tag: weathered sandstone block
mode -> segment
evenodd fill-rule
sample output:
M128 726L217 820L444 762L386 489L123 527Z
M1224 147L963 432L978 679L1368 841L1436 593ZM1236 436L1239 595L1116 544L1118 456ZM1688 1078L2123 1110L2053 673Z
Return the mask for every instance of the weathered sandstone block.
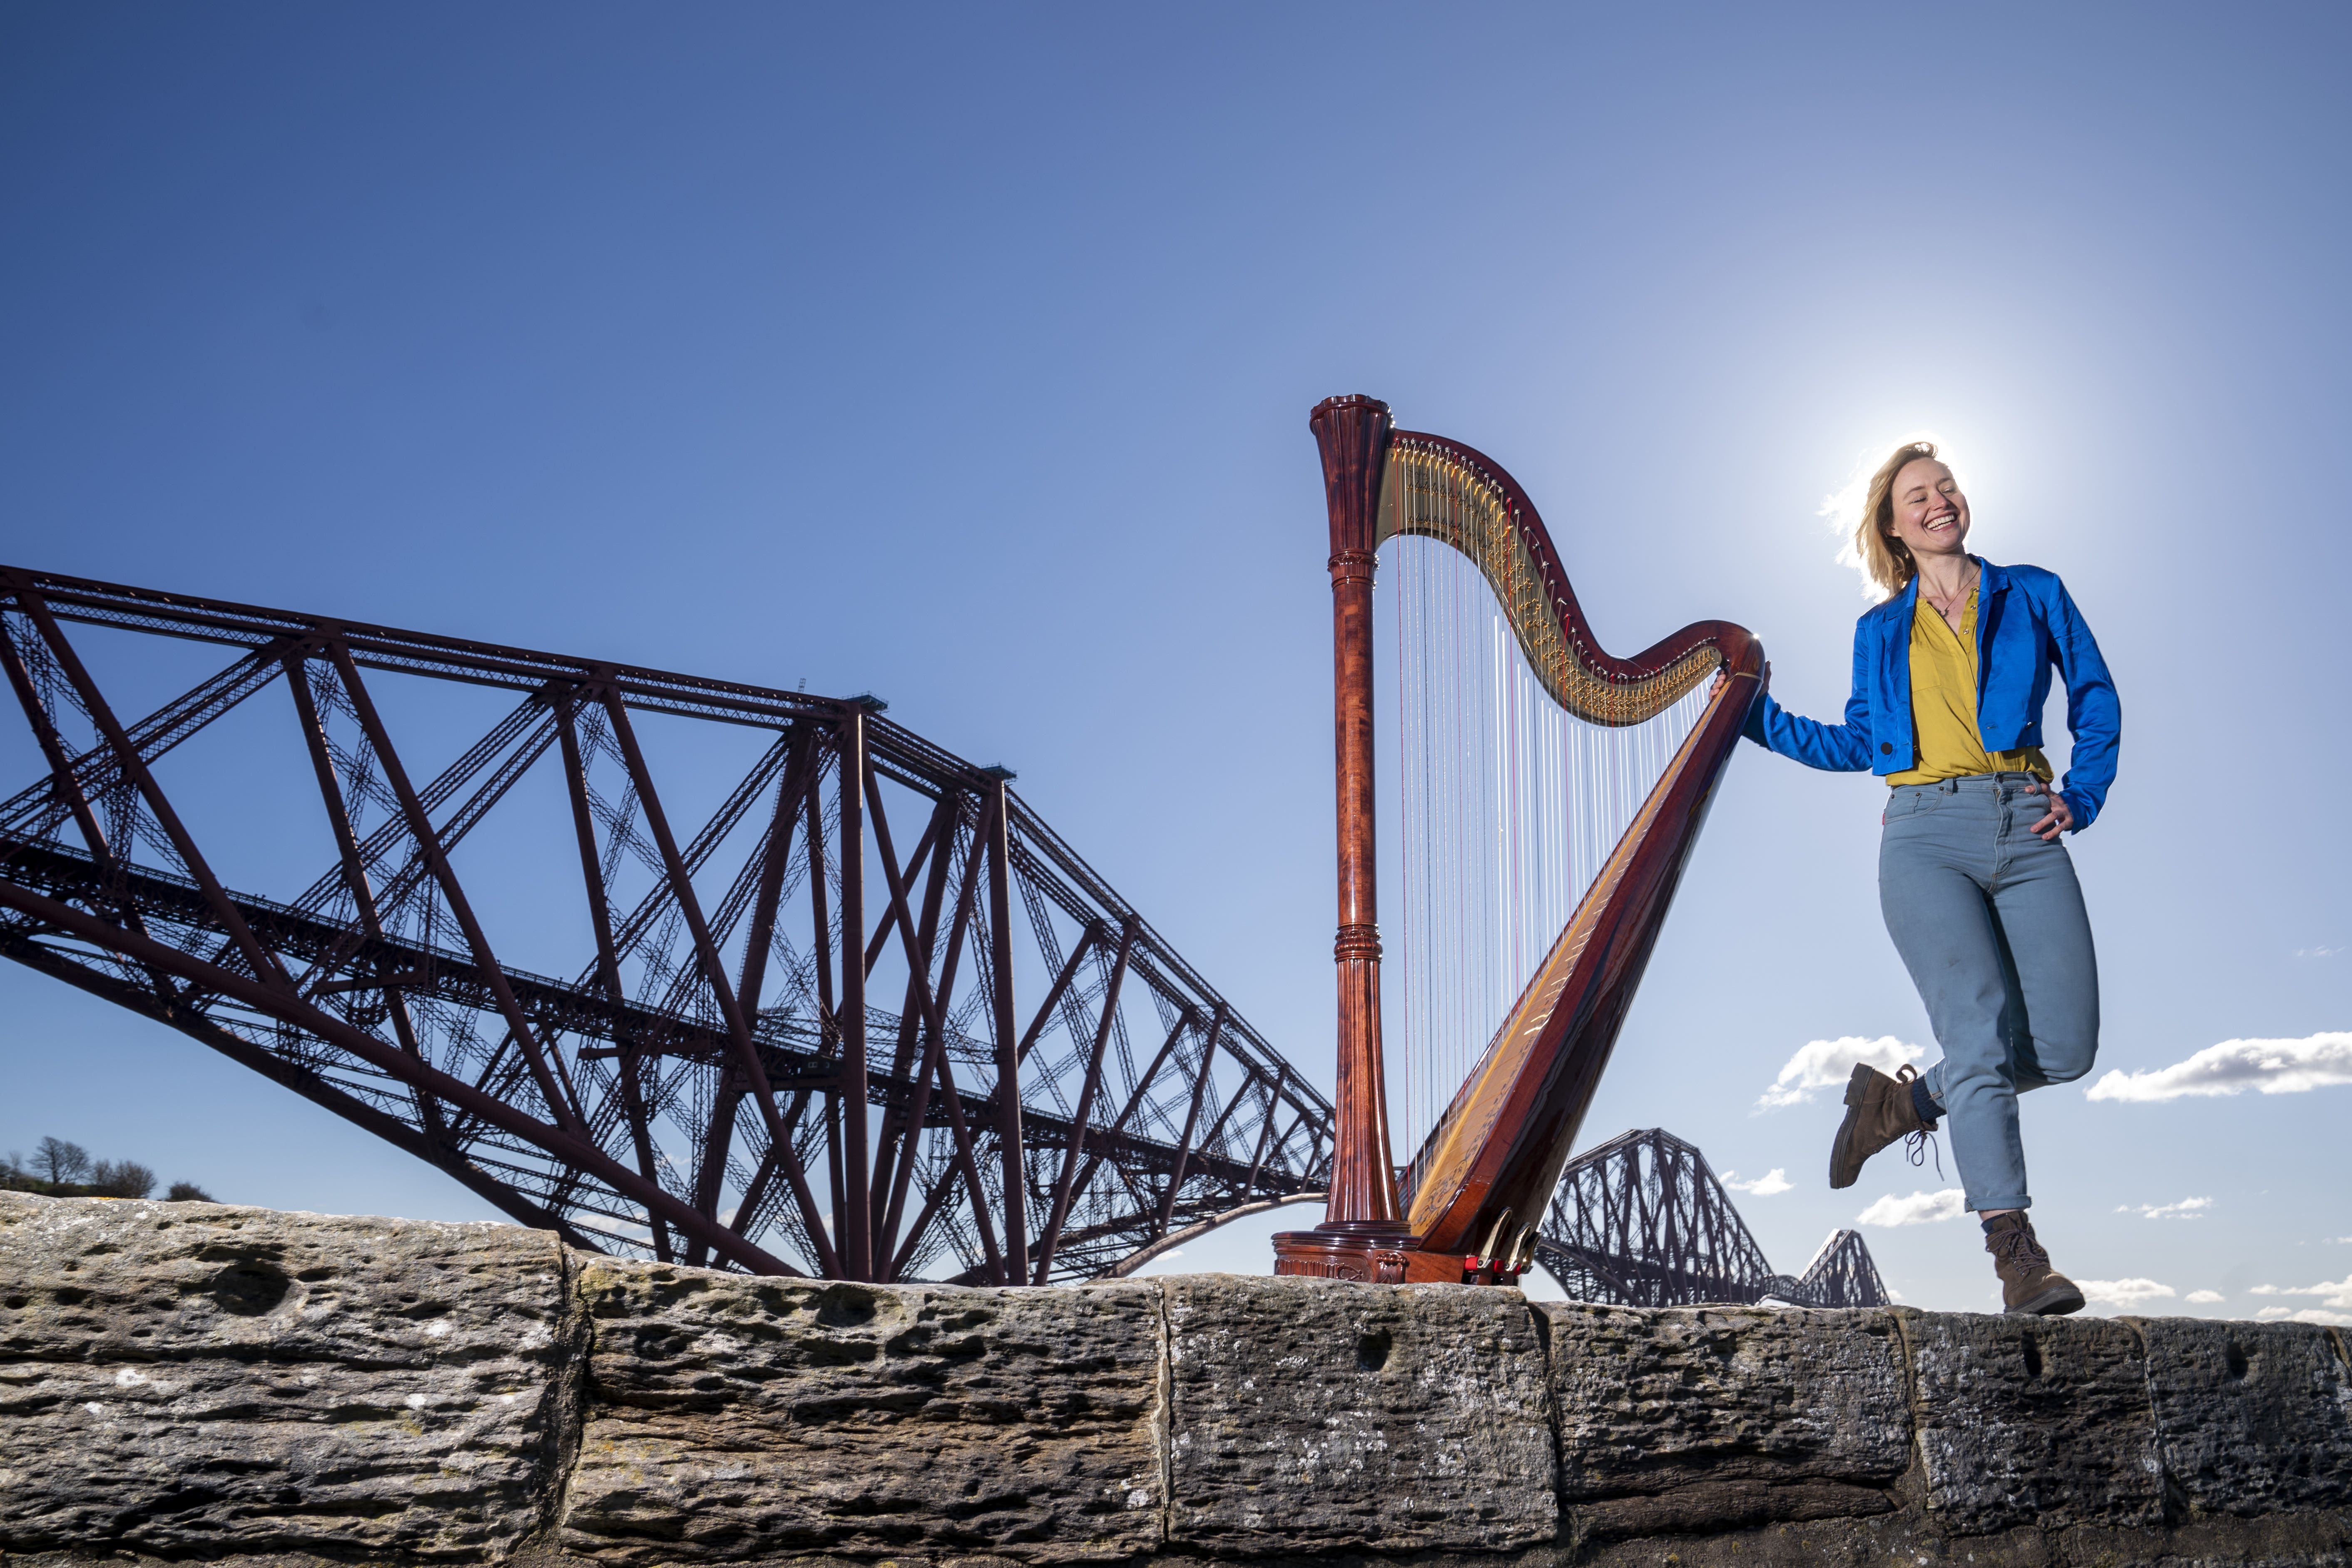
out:
M505 1226L341 1218L208 1205L38 1198L0 1192L0 1541L12 1550L125 1548L173 1557L331 1549L469 1558L507 1551L537 1527L556 1479L560 1382L576 1348L566 1343L565 1258L552 1235Z
M1724 1528L1775 1521L1881 1513L1895 1506L1885 1490L1910 1464L1911 1429L1900 1341L1892 1314L1882 1311L1783 1311L1732 1307L1656 1311L1549 1302L1536 1309L1546 1316L1561 1454L1561 1497L1577 1508L1579 1537Z
M979 1552L1045 1562L1126 1556L1159 1545L1163 1499L1159 1450L1160 1330L1157 1288L1146 1281L1049 1290L867 1286L754 1278L597 1258L583 1261L580 1287L592 1322L589 1405L560 1540L568 1551L625 1565L812 1553Z
M2259 1516L2288 1509L2340 1506L2352 1484L2352 1388L2336 1339L2324 1327L2159 1318L2143 1322L2158 1438L2167 1471L2197 1512Z
M1394 1287L1206 1275L1166 1279L1171 1406L1170 1455L1171 1540L1222 1553L1276 1553L1309 1550L1500 1550L1551 1542L1558 1533L1555 1460L1546 1410L1542 1353L1519 1292L1434 1286Z
M2060 1320L1905 1311L1902 1316L1914 1357L1919 1440L1930 1510L1948 1530L1972 1534L2033 1523L2046 1529L2079 1524L2149 1526L2161 1521L2162 1482L2141 1337L2132 1323L2110 1320Z

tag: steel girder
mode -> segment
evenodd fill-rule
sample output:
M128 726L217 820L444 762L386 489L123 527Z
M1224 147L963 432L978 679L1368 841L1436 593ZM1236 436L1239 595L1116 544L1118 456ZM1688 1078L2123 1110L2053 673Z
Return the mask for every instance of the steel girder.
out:
M1775 1274L1698 1148L1660 1129L1628 1131L1580 1155L1566 1168L1536 1242L1536 1256L1572 1299L1617 1305L1655 1307L1771 1300L1809 1307L1885 1306L1889 1298L1862 1237L1851 1229L1833 1232L1801 1277Z
M975 767L882 718L877 700L822 698L0 567L0 645L31 778L0 806L0 953L179 1029L446 1171L514 1217L599 1250L772 1273L1038 1284L1099 1274L1155 1238L1234 1207L1319 1188L1328 1173L1331 1107L1018 796L1003 769ZM132 721L108 691L152 685L166 642L233 647L233 660ZM228 886L215 862L289 868L306 839L323 870L266 894ZM569 977L535 973L499 954L508 945L555 957ZM462 691L513 694L504 712L468 711ZM455 755L428 778L409 769L425 752ZM428 741L394 742L394 720Z

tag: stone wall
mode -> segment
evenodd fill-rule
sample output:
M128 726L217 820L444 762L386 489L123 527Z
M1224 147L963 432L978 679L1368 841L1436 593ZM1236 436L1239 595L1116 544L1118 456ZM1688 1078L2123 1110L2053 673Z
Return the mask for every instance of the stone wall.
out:
M888 1568L1235 1560L1555 1567L1575 1563L2322 1563L2352 1562L2352 1384L2343 1337L2328 1328L2180 1320L2025 1320L1912 1311L1635 1310L1525 1301L1516 1291L1197 1276L1041 1291L764 1279L569 1253L543 1232L184 1205L0 1195L0 1556L21 1560L331 1561L634 1567L800 1561Z

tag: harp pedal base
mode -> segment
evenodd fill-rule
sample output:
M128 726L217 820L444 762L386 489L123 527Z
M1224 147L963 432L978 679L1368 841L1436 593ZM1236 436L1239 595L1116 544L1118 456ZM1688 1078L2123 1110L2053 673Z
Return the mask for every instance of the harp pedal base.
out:
M1276 1276L1382 1284L1517 1285L1520 1274L1507 1269L1504 1259L1422 1251L1417 1245L1419 1238L1409 1232L1363 1231L1348 1228L1277 1233L1274 1237Z

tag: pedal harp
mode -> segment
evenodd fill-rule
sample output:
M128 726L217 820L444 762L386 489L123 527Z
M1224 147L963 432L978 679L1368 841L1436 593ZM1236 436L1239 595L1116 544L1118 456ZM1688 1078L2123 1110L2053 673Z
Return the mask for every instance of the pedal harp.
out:
M1762 647L1748 630L1720 620L1695 623L1628 658L1598 648L1542 521L1515 479L1480 452L1442 437L1395 429L1387 405L1366 396L1340 396L1318 404L1311 416L1327 484L1334 598L1338 822L1339 1071L1335 1154L1325 1222L1276 1237L1276 1274L1382 1282L1511 1282L1532 1258L1532 1237L1591 1101L1762 673ZM1468 1069L1451 1094L1426 1097L1426 1132L1402 1182L1391 1162L1376 896L1374 570L1380 547L1396 539L1468 581L1491 634L1461 643L1486 684L1451 708L1421 679L1425 721L1400 723L1425 753L1401 759L1404 790L1443 763L1486 769L1478 789L1422 791L1422 823L1403 838L1412 888L1444 882L1443 858L1476 908L1450 925L1426 896L1418 931L1407 898L1407 1058L1451 1027ZM1550 907L1540 932L1510 931L1511 898ZM1413 950L1419 937L1451 948L1434 957Z

